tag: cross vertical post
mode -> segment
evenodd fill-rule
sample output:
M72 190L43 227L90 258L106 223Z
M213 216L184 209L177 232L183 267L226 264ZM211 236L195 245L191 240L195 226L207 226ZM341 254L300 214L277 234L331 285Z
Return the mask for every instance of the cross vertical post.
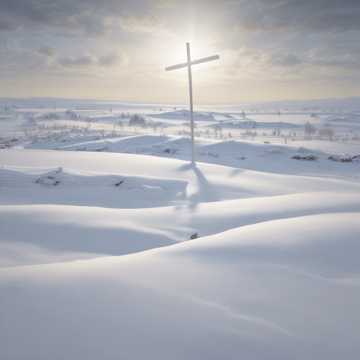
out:
M195 141L194 126L193 105L193 98L192 79L191 58L190 43L186 43L187 53L187 66L188 70L189 88L190 113L191 138L191 148L192 146L191 152L192 152L191 156L191 160L192 164L195 164Z
M170 71L185 68L189 69L188 70L189 93L190 111L190 117L191 139L191 163L195 166L195 133L194 129L195 123L194 125L193 102L193 98L192 75L192 66L195 65L219 59L220 57L217 55L212 56L195 60L191 60L191 56L190 43L186 42L187 58L187 62L167 67L165 70Z

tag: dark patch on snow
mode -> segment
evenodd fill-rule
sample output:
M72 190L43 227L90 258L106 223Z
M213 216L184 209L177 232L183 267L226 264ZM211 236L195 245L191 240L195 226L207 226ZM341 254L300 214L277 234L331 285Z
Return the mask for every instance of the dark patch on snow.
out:
M15 138L7 139L1 139L0 137L0 149L5 149L10 148L15 145L18 141L20 139Z
M346 156L332 155L328 157L329 160L337 162L345 163L349 163L356 162L360 161L360 155L352 156Z
M118 181L118 182L114 184L117 188L118 187L123 184L125 180L122 180Z
M47 174L45 174L39 177L35 182L36 183L41 185L50 186L57 186L61 183L59 179L56 177L59 176L63 171L61 167L58 169Z
M316 161L318 159L317 156L311 154L309 155L296 155L292 156L292 159L298 160L311 161Z
M163 150L164 153L172 155L175 155L178 151L177 149L167 148Z

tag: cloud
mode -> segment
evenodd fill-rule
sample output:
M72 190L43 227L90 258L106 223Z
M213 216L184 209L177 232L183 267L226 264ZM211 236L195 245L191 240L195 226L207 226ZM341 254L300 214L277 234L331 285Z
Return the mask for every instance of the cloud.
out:
M233 20L237 20L237 25L243 29L251 31L262 30L278 30L300 29L310 31L339 31L360 30L360 22L358 21L360 14L360 2L357 0L255 0L240 0L236 1L228 1L228 13Z
M121 58L117 53L111 53L111 54L100 56L97 61L98 65L107 67L109 66L113 66L121 62L122 59Z
M64 67L78 67L89 66L95 64L95 60L92 56L88 55L81 55L83 56L75 57L70 57L72 56L66 57L62 57L58 59L58 63Z
M135 16L131 16L129 17L125 17L121 19L121 23L120 25L122 29L128 32L137 33L151 33L155 31L153 30L159 31L159 27L161 26L161 23L159 19L154 16L145 16L141 17Z
M144 16L150 13L152 9L162 6L163 1L141 0L134 1L130 0L104 0L101 2L95 0L1 0L0 5L0 31L4 30L8 31L20 28L61 28L67 32L82 32L91 35L101 35L105 33L110 25L115 24L110 19L137 15Z
M360 0L229 0L219 5L217 9L222 18L222 27L221 38L217 45L227 50L238 51L240 55L243 48L247 49L247 54L241 54L249 59L250 66L269 71L283 71L295 67L303 69L313 67L314 71L323 70L322 75L327 71L332 72L353 69L359 64L360 52L359 38L360 34ZM251 53L259 55L254 57Z
M299 57L293 54L273 54L270 59L270 63L275 66L290 67L302 64L304 62Z
M9 19L0 14L0 32L3 31L10 31L15 30L19 27L18 26L15 21L14 23L12 20L13 19Z
M139 82L146 81L152 85L159 73L156 72L182 41L191 38L195 51L204 52L205 55L219 52L224 61L218 76L234 84L239 80L264 81L275 78L281 82L297 76L310 84L314 81L314 73L319 77L334 76L350 76L351 71L355 76L360 60L360 0L169 0L0 0L0 69L3 75L11 70L13 76L22 77L28 74L40 77L66 74L75 78L76 74L90 78L100 75L104 78L113 79L113 68L119 69L127 64L127 56L131 57L132 66L117 72L117 76L133 76L141 73ZM175 58L181 58L182 53L178 53Z
M121 63L122 58L119 54L115 53L111 53L105 55L97 56L91 55L85 54L87 55L73 56L66 56L58 58L56 62L60 65L65 68L76 68L93 66L108 67L114 66Z
M8 31L20 28L39 27L55 27L74 32L79 31L92 35L103 35L110 27L115 25L117 21L111 21L112 18L129 19L124 26L133 29L148 29L154 17L167 11L172 18L175 13L181 19L181 14L185 14L188 8L196 9L195 13L204 14L203 20L212 13L216 15L223 13L226 19L224 23L236 26L248 31L301 29L311 31L339 31L360 30L360 1L356 0L226 0L219 2L212 0L200 0L196 2L186 0L182 1L168 0L104 0L100 2L96 0L0 0L0 30Z
M47 46L45 46L38 48L37 51L38 54L43 55L49 57L51 57L55 55L55 49Z

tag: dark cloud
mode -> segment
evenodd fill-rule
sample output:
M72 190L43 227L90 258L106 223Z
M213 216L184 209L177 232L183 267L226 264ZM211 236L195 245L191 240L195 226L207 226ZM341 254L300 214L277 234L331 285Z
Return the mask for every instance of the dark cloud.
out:
M183 14L186 8L193 7L200 14L204 14L204 19L212 14L224 14L224 22L230 25L235 25L248 31L263 30L294 30L299 29L311 31L339 31L360 30L360 0L227 0L223 1L203 0L196 2L169 0L32 0L0 0L0 30L12 30L20 28L39 27L59 27L68 32L84 32L90 35L102 35L115 23L107 21L111 18L133 16L141 18L147 15L156 15L163 10L168 12L173 19L175 14Z
M241 27L248 30L279 30L300 29L312 31L337 31L360 30L360 24L359 20L360 12L360 0L240 0L238 1L229 1L228 4L232 19Z
M11 19L6 18L3 14L0 14L0 32L3 31L10 31L15 30L18 28L18 24Z
M145 14L158 4L158 1L144 0L135 1L127 0L105 0L101 1L95 0L1 0L0 5L0 30L11 30L19 28L42 27L59 27L64 29L64 31L83 31L89 34L99 35L104 33L108 25L107 18L112 17L127 16L137 14Z
M211 0L200 0L197 4L189 5L197 8L199 12L207 14L218 11L219 7L226 10L233 23L247 30L300 28L320 31L335 30L342 31L360 29L360 0L354 0L227 0L219 2ZM20 27L37 26L58 26L73 30L82 30L95 34L100 34L104 32L108 24L105 18L131 15L140 16L151 13L155 13L162 9L177 13L186 7L186 1L160 0L105 0L101 1L95 0L0 0L0 30L12 30Z
M217 8L223 19L222 25L225 29L219 42L227 49L238 51L244 48L262 55L257 59L252 59L253 63L274 68L298 67L335 68L354 68L358 65L360 57L359 37L360 33L360 0L229 0L218 4Z

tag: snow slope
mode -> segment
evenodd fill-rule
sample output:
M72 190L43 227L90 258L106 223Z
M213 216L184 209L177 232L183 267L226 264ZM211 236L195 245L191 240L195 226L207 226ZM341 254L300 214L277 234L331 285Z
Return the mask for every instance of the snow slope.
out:
M343 164L329 164L337 167L336 176L329 176L326 166L282 158L283 164L274 171L266 172L260 167L276 163L279 154L270 152L263 162L255 162L256 170L199 162L196 168L181 159L126 153L125 149L166 149L171 143L185 149L182 139L146 138L137 137L118 144L121 153L79 151L23 150L1 150L0 155L0 337L1 360L80 359L239 359L358 359L360 352L360 263L358 259L360 248L360 186L355 163L342 175ZM209 153L230 154L234 143L203 143ZM249 158L258 158L267 147L240 143L238 151L246 151ZM286 168L291 162L298 164L287 175ZM305 176L308 166L313 166L313 176ZM287 157L291 149L279 147L280 155L284 150ZM189 240L195 233L200 238Z
M357 255L360 249L359 234L359 212L342 214L318 215L273 221L247 226L217 235L139 254L68 263L4 269L0 273L1 304L0 345L5 359L80 359L142 359L200 359L236 358L257 359L357 359L360 351L359 340L360 319L358 308L360 297L360 269Z
M199 161L233 167L282 174L294 174L299 175L349 177L359 176L359 162L340 164L327 159L333 155L343 156L347 154L351 156L360 155L360 146L356 144L345 144L326 141L298 141L287 144L272 144L235 140L217 141L206 139L196 139L196 156ZM44 148L71 151L92 151L116 153L126 153L151 155L181 159L189 159L191 146L189 139L185 137L173 136L142 135L138 136L118 137L85 142L81 141L67 145L56 143L36 143L28 146L32 149ZM316 161L299 161L292 158L297 155L303 156L312 155L316 157Z

